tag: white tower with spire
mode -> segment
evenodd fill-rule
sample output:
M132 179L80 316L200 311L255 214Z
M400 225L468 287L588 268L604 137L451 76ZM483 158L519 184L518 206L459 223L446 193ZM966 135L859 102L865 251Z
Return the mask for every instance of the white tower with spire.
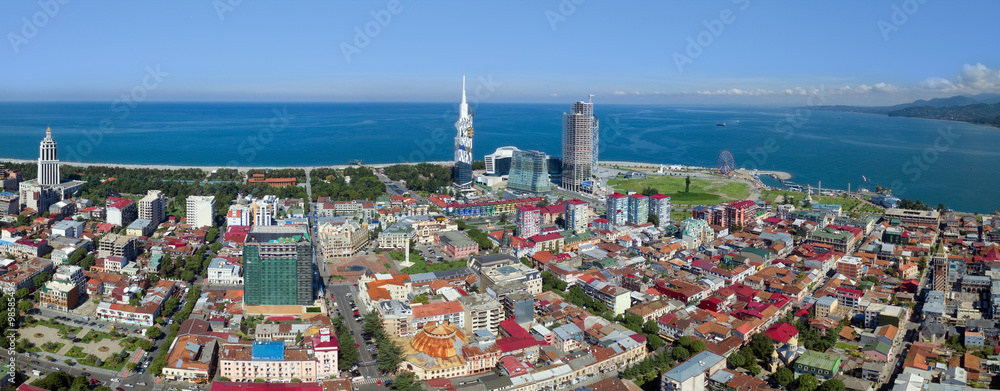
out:
M466 96L465 85L465 77L463 76L462 96L459 108L459 118L455 124L457 135L455 138L455 149L454 160L455 164L454 173L454 184L456 189L460 191L471 189L473 180L471 166L473 161L472 148L473 136L474 132L473 127L473 119L474 113L469 112Z
M60 184L60 178L59 163L56 143L52 137L51 128L47 128L46 133L46 137L40 142L40 153L38 161L38 174L37 178L39 185L47 185L51 186Z

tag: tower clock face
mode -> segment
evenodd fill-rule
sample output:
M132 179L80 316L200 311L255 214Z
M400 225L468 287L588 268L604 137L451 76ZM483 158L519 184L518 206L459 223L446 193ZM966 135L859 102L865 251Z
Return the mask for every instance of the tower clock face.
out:
M468 137L473 137L474 130L473 127L468 127L467 129L467 133Z

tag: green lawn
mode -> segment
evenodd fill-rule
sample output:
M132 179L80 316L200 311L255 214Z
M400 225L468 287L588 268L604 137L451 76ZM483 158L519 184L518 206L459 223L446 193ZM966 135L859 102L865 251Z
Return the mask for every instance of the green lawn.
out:
M746 198L751 192L750 188L744 184L736 182L695 178L691 178L690 192L685 193L685 177L650 176L646 179L636 179L632 180L620 179L609 180L609 185L613 187L615 191L623 193L630 190L640 192L644 189L650 187L655 189L660 193L670 196L672 205L711 205L726 201Z
M835 346L835 347L847 350L855 350L859 347L856 346L844 343L837 343Z
M682 221L687 218L691 217L691 212L687 211L677 210L671 210L671 220L676 222L677 221Z

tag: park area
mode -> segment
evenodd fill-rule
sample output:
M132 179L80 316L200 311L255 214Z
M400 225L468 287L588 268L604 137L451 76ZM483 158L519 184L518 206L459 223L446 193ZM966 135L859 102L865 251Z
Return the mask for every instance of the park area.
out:
M722 202L747 198L751 193L751 189L747 184L722 178L691 178L690 187L686 189L685 177L649 175L647 179L612 179L607 183L617 192L623 193L630 190L642 193L646 189L654 189L658 193L670 196L672 205L712 205Z
M75 327L49 321L32 319L20 332L21 337L18 343L18 350L40 353L44 352L61 356L70 357L80 364L112 370L121 370L125 365L130 353L141 347L151 348L152 343L144 338Z
M882 208L853 197L841 196L823 196L814 194L809 196L812 200L811 204L832 204L841 205L843 213L880 214L884 212ZM802 200L806 199L806 194L801 192L771 190L761 192L761 199L770 202L776 202L780 204L792 202L798 206Z

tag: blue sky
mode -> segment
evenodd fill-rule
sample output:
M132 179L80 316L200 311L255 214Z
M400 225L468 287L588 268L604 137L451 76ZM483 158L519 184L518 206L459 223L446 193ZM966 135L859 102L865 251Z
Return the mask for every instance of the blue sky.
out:
M707 1L661 1L535 0L490 1L274 1L254 0L100 1L45 0L0 2L0 30L7 40L0 44L0 100L71 100L110 101L137 88L148 100L243 101L455 101L463 74L469 77L470 96L477 87L480 99L498 102L567 102L594 93L596 102L694 104L805 104L809 95L820 93L829 104L892 104L924 98L1000 91L999 2L922 0L821 2ZM358 42L356 29L366 30L376 33ZM372 13L392 16L383 27ZM160 78L147 77L159 66Z

